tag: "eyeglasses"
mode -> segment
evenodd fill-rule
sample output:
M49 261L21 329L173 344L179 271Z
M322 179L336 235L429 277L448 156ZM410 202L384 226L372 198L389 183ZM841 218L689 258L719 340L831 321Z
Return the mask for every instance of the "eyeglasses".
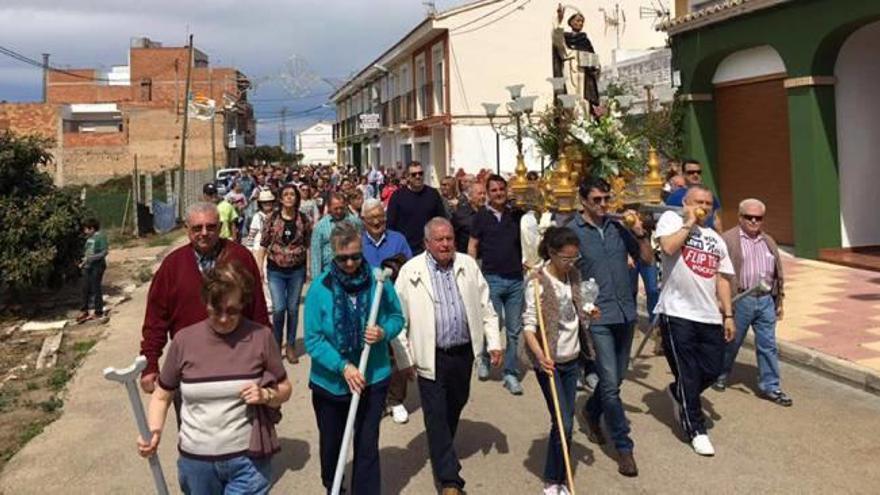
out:
M347 255L335 255L334 258L335 262L340 265L343 265L349 261L357 263L362 261L363 257L362 253L354 253Z
M209 312L216 316L236 317L242 314L243 308L240 306L231 306L226 308L222 308L216 309L209 305L207 308Z
M568 257L562 256L557 253L552 253L562 262L568 264L574 264L578 262L582 257L579 253L578 255L572 257Z
M422 177L424 176L424 172L411 172L409 175L412 177Z
M700 169L693 169L691 170L686 170L684 173L687 175L702 175L702 170Z
M762 216L764 215L750 215L742 214L741 217L746 220L752 222L762 222L764 217Z
M206 224L192 225L188 226L189 231L194 234L202 233L203 230L209 233L213 233L219 230L219 224L215 223L209 223L211 224Z
M591 198L590 199L591 202L597 205L602 203L606 203L610 202L611 198L611 195L604 195L602 196L595 196Z

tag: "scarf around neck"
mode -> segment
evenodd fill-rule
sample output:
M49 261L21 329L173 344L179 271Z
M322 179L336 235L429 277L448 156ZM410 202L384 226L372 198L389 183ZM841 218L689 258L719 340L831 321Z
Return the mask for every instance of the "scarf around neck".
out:
M370 288L372 277L364 261L355 274L348 274L341 270L336 263L332 261L329 275L331 280L331 287L333 299L333 320L336 328L340 329L340 352L346 356L363 348L364 331L367 323L368 306L370 302Z

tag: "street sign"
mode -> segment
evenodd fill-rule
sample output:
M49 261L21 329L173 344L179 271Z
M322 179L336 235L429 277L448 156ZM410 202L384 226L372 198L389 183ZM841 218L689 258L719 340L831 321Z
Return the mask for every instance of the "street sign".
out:
M360 124L361 131L374 130L381 128L381 118L379 114L362 114L359 116Z

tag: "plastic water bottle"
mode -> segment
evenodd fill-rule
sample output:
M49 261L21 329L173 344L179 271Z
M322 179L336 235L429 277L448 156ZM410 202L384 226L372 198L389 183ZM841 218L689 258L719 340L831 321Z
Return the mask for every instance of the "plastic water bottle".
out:
M595 302L599 294L599 287L594 278L591 278L586 281L580 283L580 291L583 304L583 310L588 313L592 312L595 306Z

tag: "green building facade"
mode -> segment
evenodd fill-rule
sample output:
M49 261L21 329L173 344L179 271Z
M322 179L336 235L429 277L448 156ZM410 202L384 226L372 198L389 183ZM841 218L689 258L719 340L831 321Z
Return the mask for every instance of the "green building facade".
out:
M713 81L721 63L738 52L759 47L772 47L784 63L785 72L782 80L788 112L788 132L791 176L792 227L795 253L800 257L817 258L821 249L845 247L841 226L841 181L838 155L837 98L835 67L842 48L852 34L880 20L880 0L732 0L703 12L697 12L668 21L663 27L669 34L673 55L673 69L680 72L680 97L685 107L685 147L687 154L706 164L705 181L715 188L725 188L719 181L719 127L727 124L717 119L715 97L718 87ZM735 210L737 205L724 205ZM875 46L880 49L879 37ZM876 137L880 142L880 128Z

